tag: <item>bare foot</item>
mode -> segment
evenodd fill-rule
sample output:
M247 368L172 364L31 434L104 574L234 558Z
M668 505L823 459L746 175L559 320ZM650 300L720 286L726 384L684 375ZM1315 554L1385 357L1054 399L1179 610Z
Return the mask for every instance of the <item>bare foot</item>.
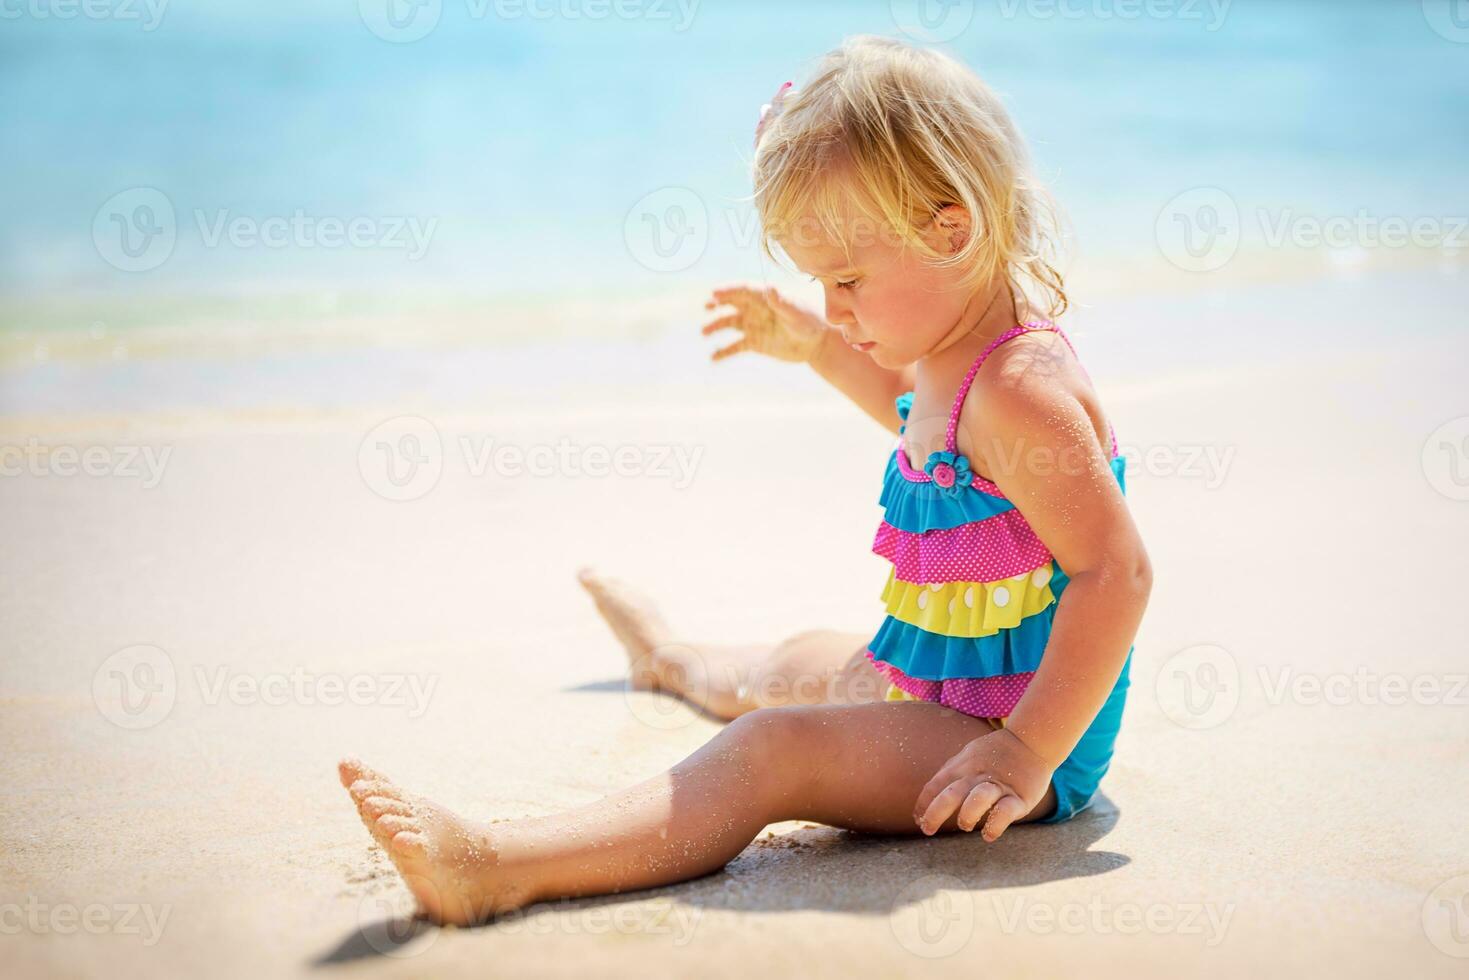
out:
M485 827L464 820L441 806L407 793L353 757L339 763L340 781L347 787L365 825L396 866L426 917L439 924L466 925L482 922L532 901L522 884L508 881L492 837Z
M658 647L672 643L672 633L649 599L619 580L605 578L588 567L578 571L578 580L595 601L598 610L625 648L628 658L632 683L635 688L657 689L661 687L659 672L662 665L657 654Z

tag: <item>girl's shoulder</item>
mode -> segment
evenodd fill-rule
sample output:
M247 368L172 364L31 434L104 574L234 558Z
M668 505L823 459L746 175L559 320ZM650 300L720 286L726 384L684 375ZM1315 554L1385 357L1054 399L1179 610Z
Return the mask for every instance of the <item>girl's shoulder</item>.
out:
M1020 447L1009 446L1018 438L1049 441L1048 433L1061 437L1066 430L1089 425L1106 454L1110 457L1110 425L1101 409L1100 400L1087 374L1066 339L1055 330L1039 330L1019 335L996 348L977 372L961 408L955 435L961 452L975 452L979 461L994 462L994 457Z

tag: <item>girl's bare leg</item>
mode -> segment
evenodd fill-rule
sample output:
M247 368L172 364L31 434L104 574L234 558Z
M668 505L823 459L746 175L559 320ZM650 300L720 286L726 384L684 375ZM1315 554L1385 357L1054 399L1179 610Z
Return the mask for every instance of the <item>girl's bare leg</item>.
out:
M869 636L825 630L806 631L777 644L723 645L678 638L650 601L625 584L583 569L578 578L628 653L631 681L637 686L670 691L720 718L733 719L757 708L807 704L861 704L881 701L888 684L864 656Z
M790 706L743 714L671 770L590 804L550 816L487 824L470 822L429 801L411 795L354 759L341 762L340 775L370 832L394 862L426 915L439 922L467 924L540 900L611 893L659 886L699 877L722 868L770 823L799 818L874 833L919 834L912 812L919 792L933 774L968 742L992 730L987 722L926 701L855 705ZM1055 797L1050 791L1027 821L1051 813ZM956 831L958 817L951 817L940 832Z

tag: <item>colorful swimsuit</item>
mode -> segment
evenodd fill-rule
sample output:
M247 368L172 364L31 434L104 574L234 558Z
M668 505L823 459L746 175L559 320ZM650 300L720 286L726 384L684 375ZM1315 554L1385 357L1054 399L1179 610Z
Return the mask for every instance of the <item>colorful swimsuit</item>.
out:
M888 461L880 503L885 511L872 550L894 564L882 594L888 614L868 648L867 657L890 682L887 700L932 700L1001 727L1024 693L1044 654L1058 601L1069 579L1017 508L996 485L974 473L957 449L956 434L962 404L981 365L999 345L1032 330L1053 330L1072 346L1056 325L1029 323L1010 329L987 346L971 365L957 392L947 424L945 451L932 454L922 472L912 468L901 436ZM1076 747L1053 775L1058 807L1045 823L1061 822L1090 806L1100 781L1109 766L1130 678L1131 650L1113 690ZM1110 467L1125 492L1123 460L1113 432ZM914 394L910 391L897 399L898 414L906 422Z

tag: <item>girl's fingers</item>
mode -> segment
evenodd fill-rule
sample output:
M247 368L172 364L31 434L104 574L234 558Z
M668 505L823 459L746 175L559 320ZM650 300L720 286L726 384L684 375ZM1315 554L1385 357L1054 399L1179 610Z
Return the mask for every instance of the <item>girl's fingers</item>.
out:
M750 350L751 346L747 338L741 338L741 339L726 347L717 350L713 353L712 360L716 362L744 351Z
M1006 794L991 808L981 830L982 837L989 842L995 841L1015 821L1025 816L1028 811L1026 804L1013 794Z
M967 794L968 786L963 782L954 782L937 795L924 812L919 821L919 827L927 835L933 835L959 807Z
M739 300L747 298L751 291L747 286L735 286L716 289L711 292L716 304L732 304Z
M913 813L915 821L921 823L922 817L934 800L946 787L955 782L957 771L952 768L959 758L952 758L925 784L916 801Z
M975 785L968 793L959 811L958 822L959 829L969 833L978 825L985 815L1006 792L994 783L984 779Z
M739 313L725 315L703 326L701 330L702 335L708 336L720 330L737 326L737 321L741 318Z

